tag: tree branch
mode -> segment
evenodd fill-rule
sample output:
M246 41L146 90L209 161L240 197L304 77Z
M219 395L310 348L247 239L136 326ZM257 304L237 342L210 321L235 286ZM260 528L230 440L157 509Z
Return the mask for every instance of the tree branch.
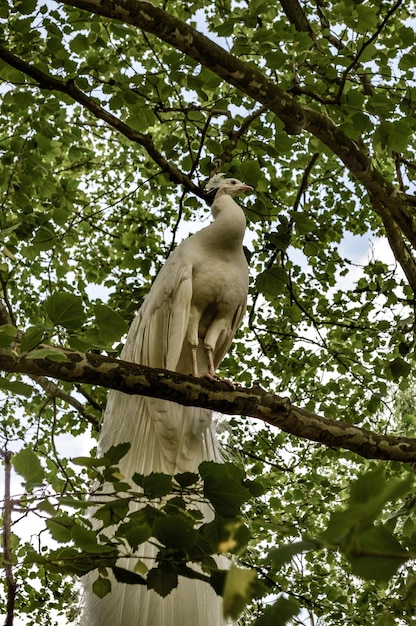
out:
M6 618L4 626L13 626L15 601L17 589L17 585L14 578L13 571L13 557L11 539L11 529L13 504L10 491L11 473L11 463L12 453L7 450L2 451L5 465L4 505L3 510L3 565L5 572L7 591Z
M280 3L284 12L289 20L295 27L298 32L306 32L314 42L315 38L314 33L308 21L305 13L298 0L280 0Z
M319 139L336 154L368 192L374 209L380 216L387 230L394 219L399 228L388 240L398 243L392 249L412 288L416 293L416 261L403 241L397 241L397 235L404 236L416 247L416 220L408 205L406 195L398 189L374 167L368 154L350 138L327 116L298 102L255 67L237 58L184 22L147 2L136 0L119 0L115 3L102 0L63 0L64 4L96 13L134 25L146 32L150 32L200 63L234 86L278 115L285 124L287 132L295 134L307 130ZM126 136L144 147L155 162L177 182L200 197L206 199L206 194L175 166L171 164L156 150L151 137L134 130L103 108L79 89L73 80L62 80L45 73L30 65L7 50L4 46L0 46L0 56L7 62L36 80L43 88L57 90L65 93L87 108L95 115Z
M374 33L364 42L359 50L350 64L345 70L341 79L341 83L339 88L338 99L339 100L341 96L344 89L347 78L350 73L358 64L360 59L366 48L374 42L378 37L384 28L391 17L397 10L401 4L402 4L403 0L397 0L395 4L388 10L386 15L381 22Z
M264 106L256 110L245 118L238 130L231 130L229 133L229 141L226 145L223 151L215 160L214 164L216 173L221 170L223 164L226 163L231 162L233 158L233 151L243 136L254 120L255 120L267 110Z
M139 0L63 0L64 4L128 23L154 35L203 65L256 101L264 105L282 120L288 133L299 134L305 129L322 141L346 166L353 175L368 192L374 209L381 217L386 225L385 214L391 216L411 243L416 247L416 220L407 203L406 195L398 189L376 169L366 151L350 138L327 116L298 102L252 64L235 57L220 46L181 20L148 2ZM412 288L416 293L416 263L413 257L403 255L396 258L402 266ZM394 249L394 254L398 253L399 249Z
M37 68L15 55L0 43L0 58L12 66L33 79L42 89L57 91L67 95L90 111L96 117L132 141L142 146L153 160L169 177L172 181L182 185L185 189L208 201L209 195L198 187L186 174L166 159L156 148L150 135L145 134L133 129L101 106L92 98L79 89L73 79L61 79L53 76Z
M64 4L108 17L137 27L142 30L153 34L211 70L223 79L279 115L285 124L288 132L294 134L300 133L304 127L304 117L302 107L295 102L292 97L283 91L254 66L243 62L178 18L146 1L136 0L119 0L115 1L97 0L63 0Z
M91 424L94 430L98 431L101 423L99 418L88 412L83 404L62 389L57 385L43 376L32 375L32 380L41 386L46 393L53 398L59 398L76 409L77 412ZM10 306L8 312L0 300L0 324L6 324L15 325L11 316L12 312ZM79 385L77 389L97 411L102 411L102 407L97 404L93 398L89 396ZM24 335L21 331L17 331L17 335L15 341L20 342Z
M4 350L0 350L0 369L8 372L50 377L70 382L97 385L127 393L159 398L188 406L202 407L230 415L250 416L263 421L291 434L332 447L348 449L366 458L416 462L416 440L403 437L385 436L341 421L326 418L293 405L288 398L270 394L259 387L247 389L239 387L231 392L228 384L220 381L214 382L160 369L156 369L91 353L83 353L47 346L43 346L60 357L65 356L65 361L28 355L17 358Z
M101 420L94 415L88 412L83 404L69 394L64 391L57 385L45 377L32 375L31 378L42 387L45 392L53 399L58 398L62 400L73 407L84 419L90 423L94 430L98 431L100 426Z

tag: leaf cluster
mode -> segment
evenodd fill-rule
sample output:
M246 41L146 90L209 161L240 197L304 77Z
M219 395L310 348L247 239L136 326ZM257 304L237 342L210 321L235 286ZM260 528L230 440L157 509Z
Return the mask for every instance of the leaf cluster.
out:
M117 355L125 332L164 259L181 239L206 222L203 186L212 171L224 171L255 186L255 195L243 201L248 221L246 252L250 262L251 290L247 319L219 373L248 385L254 382L287 395L301 407L381 432L415 434L414 377L415 353L414 292L389 248L397 231L388 229L373 195L383 193L381 206L392 207L399 196L409 202L404 222L411 224L414 211L415 155L414 5L410 2L382 3L347 0L322 3L195 1L167 8L214 39L237 59L260 71L306 111L320 115L321 128L292 135L274 111L165 41L132 25L65 6L31 0L9 1L0 6L1 73L0 140L0 347L15 355L15 342L30 355L57 359L55 351L38 347L42 342ZM101 596L109 592L112 578L149 585L163 595L176 585L178 576L203 575L227 600L227 611L235 615L258 591L253 571L278 602L267 609L264 597L242 613L241 623L277 624L295 620L299 605L311 623L368 625L398 623L413 619L415 582L408 561L414 553L414 505L406 469L390 463L382 474L377 464L236 418L223 425L222 441L234 453L221 470L208 464L200 468L201 475L137 477L128 485L115 468L123 448L97 460L94 454L72 464L74 449L85 455L91 422L96 430L106 393L94 386L46 385L44 381L5 374L0 381L2 448L15 450L14 468L25 480L16 490L13 533L14 570L19 590L15 612L36 623L54 624L53 610L74 621L76 601L70 575L99 568L94 590ZM115 564L121 549L129 557L149 540L156 545L158 560L123 571ZM380 172L378 188L338 155L351 142L370 172ZM211 557L221 545L242 560L227 578ZM336 148L326 132L331 121L343 140ZM36 542L24 540L19 523L27 519ZM110 481L115 492L101 495L96 481ZM45 523L56 544L52 548L42 545ZM215 515L210 522L201 519L201 501ZM3 48L21 60L20 66L7 60ZM95 506L94 524L86 521L86 511ZM413 242L407 235L404 248L411 257Z

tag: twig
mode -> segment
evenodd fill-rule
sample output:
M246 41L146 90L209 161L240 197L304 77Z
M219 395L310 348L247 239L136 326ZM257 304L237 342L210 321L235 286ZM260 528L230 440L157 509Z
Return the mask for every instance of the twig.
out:
M325 8L325 2L321 0L317 0L317 12L320 19L321 25L321 31L328 31L327 39L333 46L339 50L345 50L347 47L342 40L330 32L330 25L323 12L321 8ZM367 74L360 74L359 79L363 87L364 93L369 96L374 96L375 90ZM337 103L338 99L334 98L332 103Z
M7 321L1 323L8 323L12 325L16 325L16 324L11 304L8 295L7 285L7 281L0 275L1 296L6 306L3 306L0 302L1 309L0 320L7 319Z
M293 207L293 212L298 210L301 198L307 188L310 174L316 162L319 157L319 153L314 153L304 171L302 178ZM249 319L249 327L252 329L256 304L260 293L256 291L251 308ZM272 254L267 264L266 270L271 268L275 262L278 254L279 254L279 250L275 249ZM288 224L288 230L291 230L294 223L293 217Z
M2 452L5 465L5 476L3 518L3 553L4 567L6 579L7 594L6 615L4 626L13 626L15 603L17 588L13 573L13 559L11 543L11 527L13 506L13 502L11 498L10 486L11 480L11 463L12 453L7 450Z
M399 186L399 187L403 192L405 191L405 187L402 174L400 167L401 160L400 159L400 154L396 152L393 152L393 156L395 164L396 174Z
M338 93L338 100L340 99L347 79L349 74L359 62L359 60L367 47L378 37L386 25L390 18L399 7L402 4L403 0L397 0L395 4L390 8L385 17L371 37L364 42L359 50L350 64L345 70L342 77Z
M74 407L83 418L91 424L94 430L98 431L100 427L100 419L88 412L85 408L83 404L69 394L65 392L57 385L43 376L31 376L32 379L41 386L52 399L58 398L62 400L66 403Z
M217 170L221 168L223 163L231 162L232 158L232 150L236 147L238 142L244 134L254 120L267 111L267 107L261 106L260 108L255 110L253 113L246 117L244 121L238 130L234 130L230 131L229 136L230 141L222 153L215 160L216 165L215 169Z
M298 210L302 195L304 194L307 188L310 174L316 162L320 155L320 153L313 153L309 162L304 171L294 204L293 208L294 212Z
M179 200L179 209L177 218L172 230L172 238L166 256L167 259L169 256L172 252L175 246L177 232L183 215L183 203L185 194L183 192Z
M101 413L103 412L104 408L97 400L80 385L75 385L75 387L80 394L84 396L84 397L93 408Z

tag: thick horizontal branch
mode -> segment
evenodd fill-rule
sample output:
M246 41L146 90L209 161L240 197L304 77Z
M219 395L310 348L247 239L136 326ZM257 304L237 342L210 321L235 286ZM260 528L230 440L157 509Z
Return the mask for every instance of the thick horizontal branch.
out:
M293 405L288 398L270 394L257 386L249 389L238 387L232 391L228 384L220 381L214 382L159 369L155 369L95 354L87 354L43 346L53 351L52 358L34 358L30 355L18 358L4 350L0 350L0 369L7 372L49 377L75 383L85 383L118 390L128 394L134 394L164 399L188 406L203 407L226 414L248 416L261 420L293 435L336 448L342 448L355 452L362 457L407 462L416 462L416 440L403 437L385 436L344 422L323 417ZM51 360L56 356L66 360Z

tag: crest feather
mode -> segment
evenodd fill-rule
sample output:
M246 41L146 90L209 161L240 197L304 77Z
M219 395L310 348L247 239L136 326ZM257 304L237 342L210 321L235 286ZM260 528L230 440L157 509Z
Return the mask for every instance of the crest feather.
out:
M223 181L225 176L226 176L226 173L218 173L211 177L205 187L206 192L207 191L211 191L215 189L218 189Z

